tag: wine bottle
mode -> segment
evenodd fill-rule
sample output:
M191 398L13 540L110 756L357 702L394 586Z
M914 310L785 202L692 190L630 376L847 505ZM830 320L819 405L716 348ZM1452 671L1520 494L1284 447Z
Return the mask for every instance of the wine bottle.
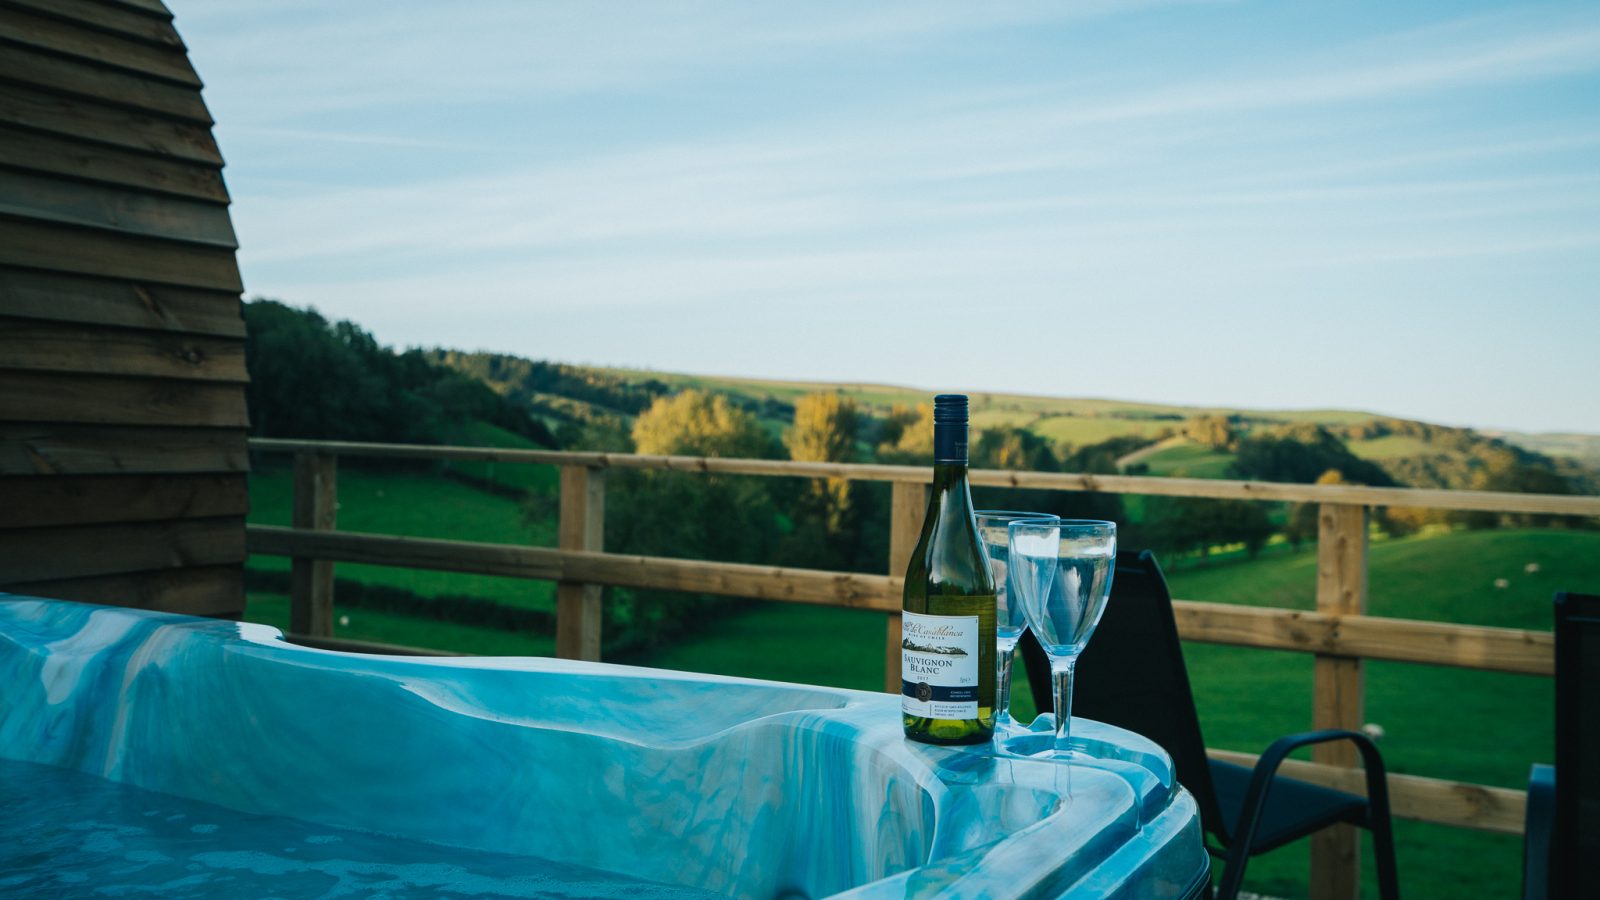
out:
M902 625L902 700L904 731L909 739L936 744L973 744L988 741L993 733L996 671L996 587L978 535L968 480L968 401L965 395L937 395L934 407L934 470L932 494L920 537L907 569L904 585Z

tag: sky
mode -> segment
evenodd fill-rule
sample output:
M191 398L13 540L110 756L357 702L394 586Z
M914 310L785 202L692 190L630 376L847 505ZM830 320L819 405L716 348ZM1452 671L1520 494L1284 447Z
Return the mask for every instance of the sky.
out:
M218 126L247 297L265 296L355 321L389 345L494 350L539 359L673 371L1261 408L1353 408L1484 429L1600 432L1600 4L1129 2L543 2L500 0L169 0Z

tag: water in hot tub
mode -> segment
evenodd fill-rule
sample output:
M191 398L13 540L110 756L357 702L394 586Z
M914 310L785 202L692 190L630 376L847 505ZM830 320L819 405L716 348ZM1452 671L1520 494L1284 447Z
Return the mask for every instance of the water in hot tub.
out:
M634 900L716 896L697 890L642 881L601 871L522 856L471 851L270 816L252 815L116 783L72 770L0 759L0 896L54 897L269 898L375 898L453 897L627 898Z

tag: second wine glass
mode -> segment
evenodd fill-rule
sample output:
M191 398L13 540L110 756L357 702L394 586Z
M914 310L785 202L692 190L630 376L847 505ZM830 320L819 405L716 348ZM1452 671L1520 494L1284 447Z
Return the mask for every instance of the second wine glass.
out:
M976 510L975 516L982 547L988 557L996 588L997 690L994 733L997 741L1018 727L1009 712L1014 650L1026 626L1023 611L1008 588L1009 524L1019 520L1055 520L1054 516L1046 513L993 510Z

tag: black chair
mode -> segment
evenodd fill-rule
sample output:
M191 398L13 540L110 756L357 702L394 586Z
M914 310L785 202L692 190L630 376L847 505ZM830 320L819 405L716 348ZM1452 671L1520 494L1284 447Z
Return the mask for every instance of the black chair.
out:
M1524 895L1528 900L1596 895L1600 880L1594 873L1600 858L1600 596L1558 592L1554 604L1555 674L1555 767L1536 765L1531 772L1525 830Z
M1145 551L1118 553L1111 596L1102 619L1076 667L1072 713L1138 732L1160 744L1174 760L1178 781L1194 795L1200 807L1204 830L1221 846L1207 849L1225 861L1217 896L1231 900L1239 890L1248 858L1281 846L1338 822L1369 828L1373 837L1381 897L1394 900L1398 891L1384 763L1374 743L1362 733L1343 730L1320 730L1279 738L1263 753L1254 769L1208 759L1184 661L1169 590L1155 556ZM1293 749L1334 740L1352 740L1362 756L1367 782L1367 798L1275 774L1281 762ZM1030 633L1020 645L1035 701L1041 710L1051 709L1048 659Z

